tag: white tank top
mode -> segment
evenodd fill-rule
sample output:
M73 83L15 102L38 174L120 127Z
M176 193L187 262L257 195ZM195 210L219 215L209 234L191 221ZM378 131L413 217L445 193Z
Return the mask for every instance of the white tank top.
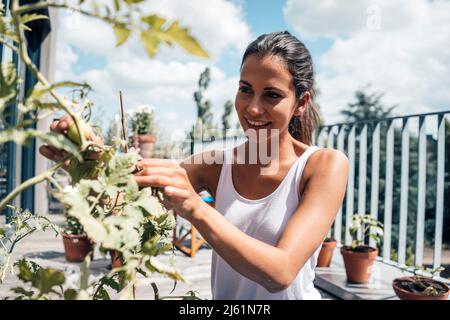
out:
M250 236L271 245L276 245L287 223L301 201L299 189L300 181L304 167L310 155L320 147L310 146L294 163L281 183L271 194L263 198L255 200L246 199L239 194L234 187L232 180L232 165L233 147L225 150L225 160L222 167L216 193L215 208L229 221L238 228ZM271 293L262 286L237 272L214 251L212 255L211 283L213 299L223 300L227 299L232 300L309 299L321 299L320 293L314 288L313 281L315 276L314 271L320 246L306 263L288 288L276 293Z

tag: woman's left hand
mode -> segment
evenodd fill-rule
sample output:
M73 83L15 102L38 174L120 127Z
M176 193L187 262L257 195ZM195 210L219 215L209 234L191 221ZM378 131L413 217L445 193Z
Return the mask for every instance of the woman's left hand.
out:
M194 189L185 170L175 160L161 159L144 159L137 164L143 169L134 175L139 187L159 187L163 188L164 194L170 206L175 210L177 214L190 221L196 212L202 207L203 201Z

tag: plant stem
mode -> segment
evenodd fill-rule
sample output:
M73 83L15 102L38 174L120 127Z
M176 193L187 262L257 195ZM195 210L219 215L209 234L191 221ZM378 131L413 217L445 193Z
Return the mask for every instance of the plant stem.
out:
M66 9L78 12L82 14L90 17L99 18L104 21L113 24L119 24L124 22L110 17L97 14L84 10L77 6L66 4L60 4L51 2L42 1L34 4L24 5L20 6L16 11L19 15L20 14L31 11L52 7L62 9Z
M46 178L48 179L47 180L51 183L56 187L57 187L58 190L62 192L63 190L62 186L52 177L50 176Z
M12 50L17 54L19 54L19 49L13 45L12 45L2 37L0 37L0 43L1 43L7 47Z
M20 185L18 186L5 197L0 203L0 211L2 211L10 201L14 199L17 195L26 189L45 180L46 180L58 169L63 166L64 162L71 157L67 157L48 170L38 175L27 180Z
M12 5L11 12L11 16L14 24L16 28L16 35L18 36L19 44L19 54L21 59L33 74L38 81L42 83L46 88L51 86L49 82L42 73L38 70L37 66L33 63L28 55L24 29L23 25L20 20L21 8L18 0L13 0ZM77 130L79 134L81 143L81 150L84 151L86 142L85 138L81 131L81 128L79 120L66 104L64 100L52 89L49 89L49 92L53 97L60 105L64 110L67 113L71 116L74 121L76 125ZM35 10L35 8L31 8L30 10Z
M122 91L120 91L119 94L120 98L121 116L122 133L124 141L125 141L125 153L129 152L128 151L128 145L126 131L125 123L126 123L124 110L123 105L122 95Z

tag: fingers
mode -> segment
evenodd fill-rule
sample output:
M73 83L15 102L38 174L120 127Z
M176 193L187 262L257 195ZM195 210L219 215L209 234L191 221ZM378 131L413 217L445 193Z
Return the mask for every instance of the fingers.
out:
M45 157L56 162L58 162L67 157L68 153L64 151L57 149L51 146L45 145L44 145L39 148L39 152Z
M176 176L179 172L175 169L166 167L144 167L143 170L137 172L135 176L143 176L162 175L172 177Z
M173 186L179 188L186 188L184 183L182 182L177 181L173 178L162 175L154 175L150 176L135 176L135 181L138 183L139 187L158 187L163 188L167 186Z
M179 165L178 161L171 159L144 159L139 162L143 167L168 167L172 168L175 167L179 167Z
M168 186L164 188L164 193L168 196L172 198L180 198L185 199L190 197L190 192L186 190L178 188L172 186Z
M50 130L55 132L62 133L66 133L70 125L73 121L73 119L68 115L64 115L58 120L53 122L50 126Z

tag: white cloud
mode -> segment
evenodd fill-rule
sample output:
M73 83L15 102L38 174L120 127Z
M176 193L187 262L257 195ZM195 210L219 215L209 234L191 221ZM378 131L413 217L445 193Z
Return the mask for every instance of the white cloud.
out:
M386 92L383 100L387 105L400 104L395 111L400 114L422 113L447 108L450 104L450 93L447 85L450 80L450 52L446 48L450 48L450 1L439 1L413 0L406 3L400 0L380 1L349 1L345 2L331 1L303 1L289 0L285 8L285 17L299 35L308 38L335 38L330 49L314 62L318 68L317 83L321 93L318 99L327 123L341 120L338 114L352 100L355 91L370 83L371 90ZM379 16L379 24L373 24L373 14L378 10Z
M251 39L250 29L244 19L244 12L240 5L228 1L220 0L193 0L189 1L159 0L159 1L147 1L144 8L149 11L158 13L171 20L181 20L183 26L187 26L191 32L200 42L214 57L218 55L220 51L226 48L239 52L243 52L245 48Z
M55 78L57 81L59 80L76 77L73 73L72 66L77 63L78 59L78 55L74 51L67 43L63 43L56 46L56 56L55 65L57 66L55 74Z
M199 76L206 66L211 67L211 89L207 91L209 97L220 112L216 116L217 121L223 111L223 104L226 99L234 99L235 91L231 90L230 80L216 65L222 53L243 51L251 37L241 6L224 0L196 0L188 2L171 0L147 1L144 12L158 13L170 20L180 20L181 26L189 28L191 33L211 55L213 59L202 59L190 56L177 46L171 48L161 47L155 59L151 60L140 43L136 34L131 37L126 44L118 48L114 48L114 35L110 27L99 21L69 13L59 15L58 36L58 45L60 53L56 68L60 79L67 79L67 75L72 75L76 80L87 80L94 89L91 99L96 103L95 113L96 118L102 120L104 125L108 125L113 116L119 109L119 89L123 92L124 101L126 109L132 109L141 104L150 104L155 106L155 111L168 131L188 128L194 121L196 114L196 108L193 98L193 93L196 89ZM101 66L92 68L92 63L88 57L93 56L102 62ZM77 74L73 70L83 70Z

